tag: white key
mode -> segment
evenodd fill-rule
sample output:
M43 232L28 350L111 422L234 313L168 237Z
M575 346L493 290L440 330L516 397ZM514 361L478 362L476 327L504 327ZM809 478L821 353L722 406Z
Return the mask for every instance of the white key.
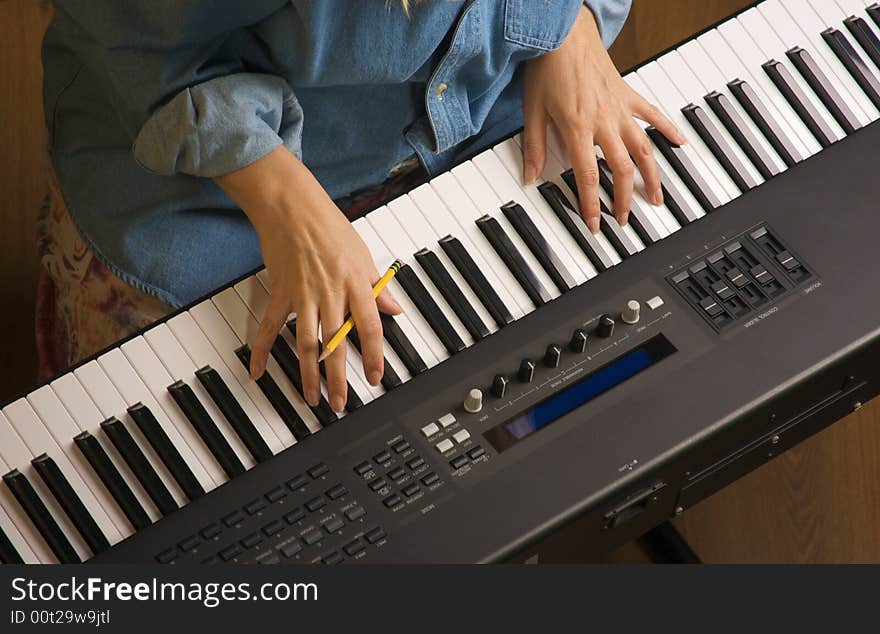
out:
M598 272L593 264L585 257L577 243L550 207L537 187L545 182L544 177L539 177L534 184L526 185L520 183L524 169L522 149L522 134L520 133L493 148L493 151L532 204L540 213L556 238L565 249L580 269L585 281L596 276Z
M429 368L450 356L448 352L399 284L398 280L392 279L387 287L405 312L398 319L398 323ZM377 270L381 270L395 259L367 219L362 217L353 222L353 226L367 246L375 263Z
M26 563L57 563L57 559L38 531L6 485L0 482L0 507L15 529L17 534L24 542L23 546L19 548L20 542L15 539L12 531L6 530L7 534ZM15 441L21 443L20 439L15 434L5 416L0 411L0 471L0 475L8 473L16 465L10 466L5 460L3 448L9 442L10 434L15 435Z
M702 101L705 95L704 88L678 52L673 51L658 59L658 63L670 78L674 78L676 87L678 88L685 100L683 106L691 103L700 106L719 131L722 137L732 149L734 155L746 169L746 174L759 185L765 181L750 160L742 151L712 110Z
M129 488L152 522L158 520L161 515L150 498L124 460L110 441L104 438L101 432L100 423L108 418L101 413L74 373L67 373L51 383L52 388L81 431L90 433L100 445L116 468Z
M473 346L474 340L470 334L413 255L419 248L412 241L388 207L381 207L367 215L366 218L391 252L395 254L413 270L450 324L467 347Z
M144 338L163 365L172 379L181 380L189 386L231 448L246 469L253 468L255 461L241 439L218 408L204 387L195 375L198 368L182 347L166 324L160 324L145 333Z
M719 26L717 30L710 31L697 39L726 75L731 75L731 80L738 78L748 83L762 99L762 103L768 108L778 124L785 128L786 133L805 158L821 151L821 146L794 110L775 86L761 66L767 60L742 25L736 19L731 19Z
M44 452L48 448L39 448L35 453L22 437L20 429L29 426L42 427L42 424L24 399L20 399L3 409L4 418L0 418L0 453L5 463L3 470L4 474L13 469L17 469L24 474L73 548L80 559L84 561L91 557L91 551L72 522L30 462L35 457ZM57 561L50 550L51 562ZM69 469L64 469L65 475Z
M209 366L219 374L228 389L254 426L274 455L285 448L272 427L265 419L245 388L239 381L234 371L230 369L189 312L183 312L167 322L168 327L181 345L198 368Z
M101 365L96 361L91 361L73 372L100 411L105 419L113 417L122 422L133 439L174 499L177 505L181 507L187 504L187 498L161 459L136 425L131 422L126 423L127 407L125 400L126 395L133 397L132 404L138 403L141 395L153 402L148 391L122 354L116 354L104 360L114 370L121 372L111 380ZM121 393L118 389L117 384L123 385L125 391Z
M522 316L522 310L513 298L507 288L477 248L473 244L467 232L462 231L455 219L430 184L426 183L409 192L409 196L419 209L423 219L422 224L434 234L434 245L438 247L438 253L444 250L436 244L438 240L450 235L455 237L469 254L477 267L498 295L515 320ZM491 317L486 325L494 331L497 327Z
M561 175L571 167L571 161L562 145L552 129L548 129L547 144L547 153L543 178L557 185L572 205L577 206L578 200L576 193L569 188ZM590 244L597 253L604 254L605 264L613 266L622 262L622 257L610 243L601 231L594 235L588 228L579 213L572 212L572 219L581 232L586 241Z
M680 109L688 103L675 86L675 78L669 77L657 62L652 62L638 70L636 74L642 79L653 94L645 97L654 100L657 106L663 110L668 118L673 121L682 133L686 136L688 143L681 148L701 171L706 170L702 174L705 181L723 204L738 196L739 191L698 135L693 130Z
M213 302L237 336L244 341L253 341L257 333L259 325L237 293L234 288L228 288L212 298ZM321 429L320 424L305 401L270 354L267 363L267 370L287 399L308 428L313 433Z
M509 139L474 158L473 162L494 189L500 199L506 202L513 201L521 205L546 241L550 244L564 268L578 285L586 281L587 277L572 254L578 253L577 247L533 184L527 187L532 191L527 193L521 184L523 171L522 152L514 139Z
M39 454L38 447L48 442L43 449L56 463L63 472L99 528L111 545L120 541L132 531L124 514L83 455L76 446L73 440L81 431L50 386L43 386L27 396L27 401L42 423L28 430L29 437L23 437L26 444Z
M707 55L700 43L696 40L691 40L677 50L704 88L704 96L714 90L725 95L733 108L738 112L747 129L769 158L771 162L767 167L775 174L781 173L787 169L787 165L751 119L733 95L727 85L730 78L725 77L711 56Z
M15 524L12 519L7 513L0 498L0 527L23 561L27 564L39 564L41 561L30 547L27 539Z
M787 48L757 9L750 9L736 18L749 33L766 58L764 62L775 59L788 68L796 84L798 84L814 108L833 136L832 141L839 140L846 136L842 129L833 117L787 58L785 53Z
M123 354L151 393L162 412L157 412L149 405L145 403L165 430L180 453L183 460L191 470L206 492L229 479L216 459L192 427L171 396L167 389L174 381L143 337L136 337L119 347ZM160 419L159 414L164 412L164 420Z
M499 208L508 201L500 199L472 161L467 161L452 169L452 173L474 204L477 210L482 213L471 219L472 224L481 216L488 215L496 219L508 236L511 242L540 282L545 287L552 298L560 297L560 292Z
M765 18L788 48L799 46L807 50L862 126L866 125L880 116L880 112L858 85L821 36L821 32L830 26L846 31L843 21L847 16L842 12L835 2L824 0L814 3L803 0L767 0L757 7Z
M485 307L464 279L438 243L438 238L444 236L437 236L430 223L426 221L425 217L410 195L404 195L389 203L388 207L401 227L409 237L414 248L428 248L435 254L471 306L490 332L497 331L497 326Z
M496 275L515 302L516 306L508 306L512 310L518 306L518 311L511 313L517 318L534 310L534 304L475 223L474 220L482 215L477 209L458 181L449 171L430 181L430 186L441 199L458 224L459 230L449 232L458 237L467 236L475 249L474 253L479 255Z

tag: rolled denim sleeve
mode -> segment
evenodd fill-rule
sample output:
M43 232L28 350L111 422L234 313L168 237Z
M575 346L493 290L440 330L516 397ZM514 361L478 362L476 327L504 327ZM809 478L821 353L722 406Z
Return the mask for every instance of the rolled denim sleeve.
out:
M602 39L606 47L610 47L620 32L626 20L631 7L631 0L585 0L584 4L590 8L594 15L597 22Z

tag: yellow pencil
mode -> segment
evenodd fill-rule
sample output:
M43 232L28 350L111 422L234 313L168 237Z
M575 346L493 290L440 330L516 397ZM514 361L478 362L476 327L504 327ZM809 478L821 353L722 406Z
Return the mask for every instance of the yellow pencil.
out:
M318 361L320 362L324 360L333 353L338 346L344 341L346 337L355 325L353 318L350 316L343 325L333 336L328 343L319 357ZM392 264L386 272L375 285L373 288L373 294L374 298L378 296L399 270L403 264L398 258Z

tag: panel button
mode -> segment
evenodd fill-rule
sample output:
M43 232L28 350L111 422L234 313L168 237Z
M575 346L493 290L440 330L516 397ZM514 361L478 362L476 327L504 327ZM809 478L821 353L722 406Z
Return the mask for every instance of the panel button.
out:
M444 429L450 426L456 422L454 415L450 413L446 413L437 420Z
M342 484L337 484L326 491L326 495L330 500L335 500L347 494L349 490Z
M470 434L468 430L462 429L457 432L453 435L453 439L460 444L464 442L470 438Z
M315 497L305 503L306 508L312 512L316 511L325 506L326 502L325 498L321 497Z
M469 461L468 457L464 455L459 455L450 460L450 464L452 468L457 470L466 465Z
M370 544L374 544L379 541L385 538L386 534L384 530L380 527L376 527L371 529L365 533L364 537Z
M259 544L263 542L263 536L258 533L253 533L240 540L241 545L246 548L252 548Z
M265 501L261 499L257 499L250 502L244 506L244 510L250 515L254 515L265 509L268 505Z
M177 558L178 554L177 549L172 548L164 551L155 556L156 561L161 564L169 564Z
M258 564L263 565L272 565L280 563L281 559L277 555L271 554L258 560Z
M349 556L353 556L360 552L366 548L365 542L361 539L356 539L349 543L344 546L344 550Z
M201 536L206 540L210 540L216 537L222 533L222 528L219 524L213 523L203 528L200 532Z
M387 472L387 476L391 478L392 480L397 481L404 477L406 475L406 471L402 466L398 466Z
M454 445L453 444L452 440L448 439L444 439L436 444L436 448L439 453L444 453L452 449Z
M705 297L698 303L705 311L710 317L714 317L723 312L723 308L711 297Z
M302 551L302 546L299 541L295 541L290 543L283 546L280 550L281 554L286 558L290 558Z
M316 479L329 472L329 468L326 464L322 463L318 463L312 467L307 470L307 472L312 479Z
M236 511L223 517L222 520L226 526L231 527L238 525L245 521L245 517L244 514L238 511Z
M399 454L404 452L410 449L411 446L405 439L393 444L392 448L394 452Z
M335 517L330 519L323 523L324 530L328 533L333 533L340 530L344 527L344 521L337 517Z
M346 518L350 521L356 520L366 515L366 512L364 508L360 506L356 506L346 510L345 513Z
M371 464L365 460L364 462L360 463L354 467L354 470L357 475L362 476L369 472L372 468Z
M286 482L287 487L293 491L296 491L304 487L309 483L305 476L299 475Z
M305 512L302 507L298 507L293 510L285 514L282 518L289 524L293 524L302 520L305 516Z
M437 423L431 423L421 428L422 433L425 437L430 438L439 432L440 428Z
M421 478L421 482L426 486L429 486L439 481L440 477L434 472L428 474Z
M266 536L270 537L283 531L286 528L285 523L279 520L276 520L270 523L263 526L262 531Z
M322 557L322 563L330 565L338 564L343 561L343 555L338 551L334 551L329 553Z
M485 450L482 446L478 446L467 452L468 457L472 460L476 460L486 454Z
M186 552L194 550L201 542L200 538L196 535L192 535L179 542L178 546L180 550Z
M419 456L406 462L406 466L411 470L415 470L425 464L425 460Z
M265 494L265 498L271 503L277 502L287 496L288 492L281 486L274 488Z
M403 494L407 497L411 497L420 491L420 487L418 483L411 483L402 489Z
M382 465L390 461L392 457L390 451L385 450L373 456L373 460L378 464Z
M388 482L383 478L378 478L371 481L368 486L373 491L377 491L387 486Z
M403 499L399 495L395 494L392 494L383 499L383 503L387 508L392 508L402 503Z
M316 529L312 529L301 536L303 541L306 545L311 545L315 544L323 539L323 535L320 530Z
M664 301L660 296L656 296L651 298L646 301L646 305L652 310L656 310L664 305Z
M237 544L233 544L222 550L219 553L220 558L225 561L229 561L240 555L243 551L241 547Z

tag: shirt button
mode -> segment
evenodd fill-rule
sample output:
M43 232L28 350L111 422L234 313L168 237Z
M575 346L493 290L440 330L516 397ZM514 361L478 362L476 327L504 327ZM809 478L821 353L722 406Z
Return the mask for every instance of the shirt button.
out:
M448 88L448 85L445 83L439 83L435 89L435 93L437 97L442 99L442 97L445 92Z

